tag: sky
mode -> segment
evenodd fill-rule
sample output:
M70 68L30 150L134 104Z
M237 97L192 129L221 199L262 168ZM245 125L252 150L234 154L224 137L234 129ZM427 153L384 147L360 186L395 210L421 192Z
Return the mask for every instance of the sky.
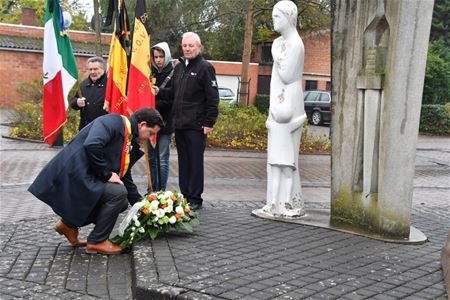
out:
M93 0L72 0L82 4L80 5L84 8L85 12L86 10L87 20L90 21L93 15Z

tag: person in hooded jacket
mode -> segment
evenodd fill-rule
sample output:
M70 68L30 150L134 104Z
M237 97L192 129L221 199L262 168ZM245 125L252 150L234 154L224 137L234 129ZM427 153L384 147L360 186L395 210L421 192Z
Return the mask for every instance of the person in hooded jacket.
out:
M87 61L88 78L81 82L79 92L76 94L71 103L71 107L76 110L80 110L80 116L79 131L88 124L98 117L108 113L103 108L106 90L107 77L106 72L106 64L102 57L90 57Z
M171 139L173 131L172 124L172 118L171 114L173 99L169 97L164 97L161 95L156 95L156 108L162 116L166 124L159 132L157 136L157 141L156 148L148 147L149 151L149 159L151 166L151 173L152 187L153 191L166 190L169 173L169 163ZM151 48L152 64L152 77L156 79L155 86L162 88L171 87L171 78L173 74L173 67L171 54L169 46L166 42L161 42ZM152 191L149 186L149 191Z

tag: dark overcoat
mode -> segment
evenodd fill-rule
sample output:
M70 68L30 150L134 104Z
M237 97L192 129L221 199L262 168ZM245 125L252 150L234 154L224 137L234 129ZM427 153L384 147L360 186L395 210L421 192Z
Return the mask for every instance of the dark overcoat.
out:
M28 190L35 196L50 206L54 212L73 225L80 226L86 225L89 216L97 204L105 188L107 182L113 172L120 174L121 155L124 142L124 130L125 126L122 117L117 114L110 114L99 117L82 129L68 145L47 164L37 177ZM132 115L130 119L133 137L130 153L130 163L127 173L122 178L128 193L128 201L133 204L141 198L131 176L131 167L143 154L136 139L138 135L137 122Z
M71 107L76 110L80 110L80 117L79 130L80 130L92 121L98 117L104 115L108 113L103 109L106 90L107 79L107 75L105 72L96 82L92 81L90 77L81 82L79 92L74 96L72 100ZM76 100L80 97L86 97L85 107L79 107Z

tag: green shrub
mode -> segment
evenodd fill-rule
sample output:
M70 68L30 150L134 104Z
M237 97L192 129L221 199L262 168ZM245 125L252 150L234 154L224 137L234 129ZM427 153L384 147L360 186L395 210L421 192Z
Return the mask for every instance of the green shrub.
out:
M267 117L267 113L262 113L254 106L237 106L231 107L225 104L220 104L219 108L220 112L218 119L213 131L208 136L209 146L214 147L237 149L267 150L267 131L265 124ZM309 133L309 124L305 122L302 133L300 152L305 153L318 152L325 153L331 151L331 145L328 136L313 137Z
M450 50L443 41L434 41L430 43L427 56L426 72L425 77L423 93L423 104L444 104L450 101Z
M209 145L213 147L217 147L237 149L248 149L263 150L267 148L267 131L265 127L265 122L268 116L259 112L255 106L237 106L231 107L223 103L220 103L219 108L219 116L213 130L208 136Z
M440 135L450 135L450 102L445 105L422 105L419 132Z
M26 138L38 140L43 140L42 125L42 90L43 92L42 80L33 79L33 81L21 83L18 86L17 90L21 96L21 101L14 108L12 121L14 125L10 132L11 137L15 137ZM64 138L64 142L70 141L78 132L79 116L79 112L69 108L67 111L67 119L63 128ZM69 102L76 90L76 85L69 95Z
M257 94L256 97L256 101L255 106L257 107L258 111L264 113L268 113L269 109L270 101L270 97L269 95Z
M254 106L230 106L226 103L221 102L219 105L219 116L213 130L208 137L208 142L210 147L238 149L259 150L267 150L267 131L265 124L267 117L267 112L261 112ZM24 98L15 108L14 120L15 126L10 132L11 136L34 139L43 141L42 132L42 85L39 81L34 81L30 83L25 83L21 85L22 94ZM309 135L309 125L305 122L304 129L302 133L301 152L329 152L331 148L329 140L327 136L313 137ZM78 131L79 117L79 112L69 109L67 112L67 121L64 127L64 141L67 142L75 136ZM268 111L268 96L260 95L266 98L267 109ZM68 99L73 95L74 88Z

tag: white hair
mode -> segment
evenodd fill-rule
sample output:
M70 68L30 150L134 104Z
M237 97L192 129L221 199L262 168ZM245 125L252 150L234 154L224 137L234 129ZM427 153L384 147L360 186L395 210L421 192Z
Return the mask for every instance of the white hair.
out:
M193 37L195 42L196 42L200 45L202 45L201 42L201 40L198 34L193 32L187 32L183 34L182 39L183 41L186 38Z
M92 57L87 60L86 64L98 62L96 63L99 63L100 68L106 71L107 69L106 63L104 59L102 57L94 56L96 57Z

